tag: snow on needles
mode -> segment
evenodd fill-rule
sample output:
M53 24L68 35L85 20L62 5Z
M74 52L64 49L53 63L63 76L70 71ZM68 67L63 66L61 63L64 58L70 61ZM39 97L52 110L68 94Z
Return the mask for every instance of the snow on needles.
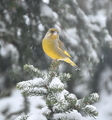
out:
M57 89L57 86L59 90L59 88L64 89L64 85L60 80L58 77L55 77L52 81L49 86L50 89L51 87L51 89L56 87Z
M44 94L46 94L47 90L43 87L46 85L46 81L41 78L34 78L33 80L25 81L21 82L17 84L17 87L21 89L21 93L22 93L28 96L32 96L39 95L43 93Z
M23 87L32 87L30 86L34 87L37 87L38 85L38 87L42 86L46 84L46 81L41 78L34 78L34 79L26 81L23 81L17 84L19 85L19 84Z
M66 119L65 120L67 119L68 120L73 120L73 119L76 120L88 120L86 118L82 117L80 113L79 113L75 110L73 110L73 111L69 113L70 112L66 113L62 113L54 114L54 120L64 119L62 120ZM74 119L74 118L75 118L76 119Z

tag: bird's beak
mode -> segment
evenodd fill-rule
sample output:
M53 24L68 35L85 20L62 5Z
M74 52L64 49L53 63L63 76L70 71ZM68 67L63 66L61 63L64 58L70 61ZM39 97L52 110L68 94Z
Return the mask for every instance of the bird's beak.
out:
M52 34L54 35L58 35L57 31L56 31Z

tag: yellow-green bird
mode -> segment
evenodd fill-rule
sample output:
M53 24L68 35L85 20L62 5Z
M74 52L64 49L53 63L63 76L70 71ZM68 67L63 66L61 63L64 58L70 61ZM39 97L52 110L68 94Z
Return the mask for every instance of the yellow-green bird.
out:
M70 59L71 57L69 53L67 51L64 45L59 39L58 30L55 28L50 28L46 34L42 41L42 46L44 51L47 55L53 59L56 59L60 61L64 61L70 64L76 68L78 70L80 70L80 68Z

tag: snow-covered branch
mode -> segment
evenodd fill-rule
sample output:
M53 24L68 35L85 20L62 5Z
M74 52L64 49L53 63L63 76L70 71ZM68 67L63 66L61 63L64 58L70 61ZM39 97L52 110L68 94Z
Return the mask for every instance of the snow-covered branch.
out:
M30 73L31 71L31 74L35 75L36 78L35 78L31 80L21 82L17 84L17 86L21 91L21 93L27 96L43 96L45 100L46 104L46 105L44 108L43 106L44 114L42 111L42 115L47 118L45 119L52 120L59 120L60 118L66 120L72 120L70 116L69 115L65 117L64 116L64 115L69 113L80 114L79 111L82 111L88 114L89 115L94 117L98 115L98 113L95 107L90 104L92 104L98 101L99 97L97 93L94 93L86 97L79 99L76 96L76 95L70 93L66 90L65 89L64 82L71 78L69 73L58 75L57 70L58 70L59 62L57 61L53 61L47 73L46 74L38 69L31 65L25 65L24 68ZM74 116L73 115L73 120L78 118ZM47 107L47 110L45 110L46 108ZM20 118L19 120L21 120Z

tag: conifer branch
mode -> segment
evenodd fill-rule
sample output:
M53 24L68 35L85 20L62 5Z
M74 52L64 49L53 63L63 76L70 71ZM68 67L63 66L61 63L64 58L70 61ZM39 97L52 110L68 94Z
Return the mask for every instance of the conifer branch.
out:
M62 82L65 83L69 80L70 80L71 76L70 73L64 73L59 76L59 77Z
M53 60L51 63L47 77L48 78L47 81L49 84L51 82L53 78L57 76L57 73L59 65L60 64L58 60Z
M57 59L52 61L50 66L49 71L55 71L53 72L57 73L59 65L60 64L58 60Z
M95 116L98 116L98 112L96 108L97 107L95 107L91 105L87 105L84 109L83 111L89 115L90 116L94 117L95 119Z
M93 117L96 116L98 116L98 113L96 109L94 109L96 108L91 105L92 104L98 101L99 99L99 95L97 93L93 93L91 94L90 95L79 100L77 102L75 106L77 110L86 112L87 114Z
M93 104L94 103L98 101L99 99L99 95L97 93L93 93L88 96L81 99L77 101L76 107L80 108L79 109L86 106L87 105Z
M92 104L98 101L99 97L97 93L90 94L90 95L81 99L77 99L77 97L73 94L70 93L66 90L65 89L64 83L70 79L71 75L68 73L64 73L59 76L57 70L58 70L59 62L60 61L54 60L51 64L51 65L48 72L46 74L41 71L33 66L31 65L25 65L24 68L26 71L39 78L35 78L32 80L24 81L17 84L17 86L21 91L22 94L26 96L44 96L46 103L47 108L49 112L45 112L45 110L43 114L47 119L48 120L52 120L54 115L61 113L70 113L75 110L80 111L82 111L88 114L93 117L97 116L98 114L98 113L95 107L90 104ZM65 118L65 120L68 120L68 118Z
M34 67L33 65L25 64L24 66L24 70L25 70L34 76L42 78L44 78L44 73L40 70Z

